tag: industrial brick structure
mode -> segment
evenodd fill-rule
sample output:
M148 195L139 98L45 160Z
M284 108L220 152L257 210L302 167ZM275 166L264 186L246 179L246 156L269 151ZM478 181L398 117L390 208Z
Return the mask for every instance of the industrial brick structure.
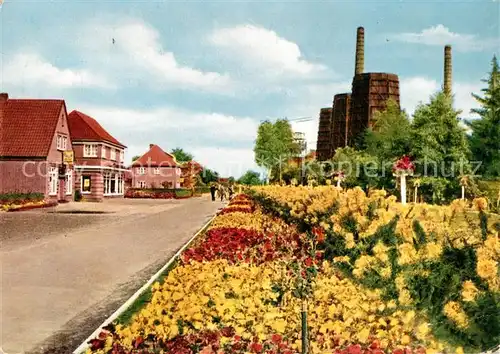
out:
M342 93L334 96L333 103L331 110L332 114L328 120L325 114L325 108L321 109L317 144L318 160L323 161L333 157L337 148L354 145L355 141L366 129L372 125L375 112L385 109L387 100L394 99L399 105L399 79L397 75L386 73L364 73L364 27L358 27L357 32L355 63L355 70L352 85L352 93Z
M332 149L331 133L332 123L332 108L322 108L320 111L319 124L317 144L317 159L321 161L326 160L330 157Z

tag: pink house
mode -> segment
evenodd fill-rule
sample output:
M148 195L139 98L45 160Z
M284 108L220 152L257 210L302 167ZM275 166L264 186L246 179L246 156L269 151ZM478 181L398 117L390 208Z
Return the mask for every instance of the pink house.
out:
M75 188L79 190L84 198L91 201L101 201L105 198L116 197L123 197L124 193L124 173L127 171L124 165L124 151L126 147L112 136L93 118L81 112L74 110L68 116L69 129L72 139L72 143L75 156Z
M74 188L74 176L72 167L64 164L63 151L72 151L72 144L68 127L66 106L64 100L56 99L9 99L8 93L0 93L0 193L42 193L47 200L60 201L72 200Z
M161 149L158 145L150 144L150 150L133 162L130 170L132 179L131 182L132 187L137 188L180 188L181 176L181 169L174 156Z

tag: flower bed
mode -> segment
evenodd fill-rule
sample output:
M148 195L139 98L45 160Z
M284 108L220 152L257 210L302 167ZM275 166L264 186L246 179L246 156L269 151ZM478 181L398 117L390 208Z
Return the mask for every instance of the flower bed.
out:
M249 196L236 196L224 212L216 217L206 232L182 254L180 262L163 279L152 286L152 299L126 323L114 324L92 341L89 353L298 353L301 349L302 312L306 313L309 353L424 353L461 352L462 348L485 347L494 342L496 326L496 280L491 277L491 260L496 259L497 246L489 228L496 226L483 218L480 224L487 228L486 237L473 234L452 237L438 232L432 218L448 215L443 209L417 208L411 213L380 192L367 196L358 190L341 193L338 189L269 187L257 190L254 202ZM448 248L464 250L473 242L472 251L475 257L486 262L478 268L460 264L465 258L449 252ZM421 222L417 240L413 243L404 232L406 223L415 224L415 220ZM453 218L469 209L456 203L445 210L454 211ZM479 346L467 331L472 324L474 332L484 341ZM490 322L489 337L484 336L483 318ZM444 265L455 272L441 274ZM237 210L242 205L250 208L251 212ZM445 255L454 258L453 269ZM482 209L482 203L478 200L475 208ZM431 238L424 233L434 230ZM464 274L472 278L464 281ZM481 210L475 214L487 215Z
M38 201L40 202L29 202L22 205L15 205L17 204L9 205L5 205L1 208L5 211L12 212L19 211L23 211L42 208L52 207L57 206L58 203L56 202Z
M21 210L32 209L36 206L44 205L44 195L41 193L7 193L5 194L0 194L0 210L8 211L11 210Z
M192 190L186 189L141 189L129 188L125 193L124 198L134 198L157 199L183 199L190 198L194 196Z
M284 216L289 222L298 223L303 231L319 227L326 233L327 237L324 247L325 259L335 262L335 267L358 283L381 292L385 298L391 299L397 303L398 308L409 308L427 315L433 332L443 341L460 345L473 352L490 349L500 344L500 241L499 237L500 223L497 216L486 213L487 201L478 198L470 205L459 199L448 206L435 206L420 204L403 206L382 191L374 191L368 196L359 188L342 192L338 189L321 187L313 189L301 188L271 187L257 190L257 197L270 212Z

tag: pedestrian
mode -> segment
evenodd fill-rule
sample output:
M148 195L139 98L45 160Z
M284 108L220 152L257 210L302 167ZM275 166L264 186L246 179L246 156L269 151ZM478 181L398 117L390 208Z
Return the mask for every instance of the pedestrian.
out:
M234 192L233 187L234 189L233 185L229 185L228 191L229 193L229 200L231 200Z
M216 187L214 183L211 183L210 188L211 197L212 201L216 201L215 200Z
M224 200L225 194L225 189L223 185L221 184L219 184L219 194L222 202Z

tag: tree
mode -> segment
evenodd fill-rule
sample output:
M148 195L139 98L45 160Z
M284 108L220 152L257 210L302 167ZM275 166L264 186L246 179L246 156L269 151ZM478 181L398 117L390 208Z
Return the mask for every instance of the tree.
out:
M175 156L176 160L179 162L187 162L193 160L193 155L184 151L182 148L177 147L171 151L171 154Z
M133 162L137 160L142 156L140 155L136 155L132 157L132 162Z
M417 173L432 178L437 178L436 182L443 191L443 200L454 198L459 188L457 180L457 176L470 171L468 160L470 152L464 128L460 127L458 115L460 112L453 109L452 104L452 97L440 92L431 97L430 103L419 105L415 111L411 128L411 155L417 162ZM432 184L430 179L425 179L426 186ZM441 187L446 180L447 186Z
M212 182L217 182L219 178L219 176L218 172L212 170L205 167L201 173L201 178L203 182L203 183L208 184Z
M475 94L471 94L480 104L482 108L476 109L470 111L479 115L479 119L471 120L467 122L472 131L469 141L470 141L471 149L475 160L482 162L479 172L489 177L500 177L500 77L500 71L498 62L496 56L494 56L491 63L492 69L488 79L482 81L487 83L488 87L482 90L484 97Z
M254 150L256 163L267 170L267 177L268 181L272 176L277 179L281 179L281 173L284 165L286 165L289 159L298 149L298 147L293 138L293 131L289 122L285 119L279 119L274 124L268 121L262 122L259 126Z
M261 180L260 175L259 173L251 170L248 170L246 173L239 178L238 183L246 185L259 185L261 184Z
M404 111L400 110L399 106L396 101L391 99L387 101L387 105L385 110L374 114L374 125L365 132L365 144L367 153L378 158L381 161L391 161L400 157L406 155L410 152L410 130L411 124L408 116Z

